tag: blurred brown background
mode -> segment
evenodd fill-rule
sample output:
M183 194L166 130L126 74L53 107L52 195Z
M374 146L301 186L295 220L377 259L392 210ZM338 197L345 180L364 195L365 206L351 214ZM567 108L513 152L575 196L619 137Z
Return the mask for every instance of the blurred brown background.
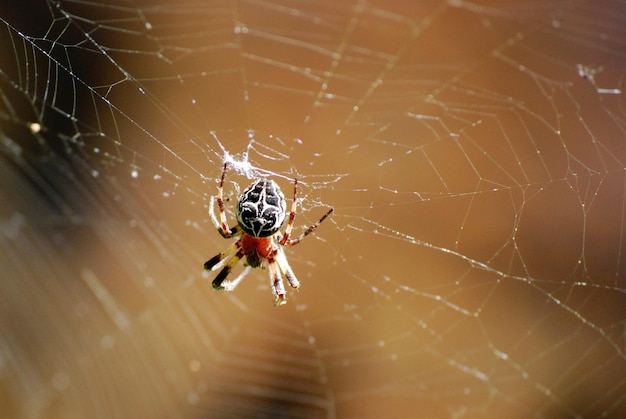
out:
M242 1L135 3L63 1L0 5L0 217L0 416L33 418L104 417L456 417L624 417L625 413L626 223L624 76L626 67L626 8L618 1L485 2L443 1L266 2ZM201 264L230 244L216 233L207 212L225 158L248 163L253 171L229 170L225 188L231 224L238 194L256 175L273 175L290 199L293 176L302 182L296 228L299 233L333 205L336 213L287 255L302 284L300 292L289 290L287 306L273 308L267 271L253 270L234 293L215 293Z

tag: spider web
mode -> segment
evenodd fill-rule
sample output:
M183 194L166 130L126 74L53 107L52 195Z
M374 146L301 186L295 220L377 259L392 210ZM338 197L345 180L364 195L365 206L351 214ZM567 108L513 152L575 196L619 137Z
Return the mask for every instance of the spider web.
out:
M626 7L621 1L532 1L528 2L404 1L175 1L50 1L0 5L0 147L1 153L0 416L9 417L163 417L618 417L626 415L626 265L624 253L626 209L626 122L624 94L626 59ZM299 205L293 234L299 234L333 205L335 213L286 256L302 284L299 292L287 289L288 305L274 308L267 270L252 270L233 293L215 293L201 265L231 243L215 232L208 209L224 162L231 164L225 184L226 208L232 224L237 196L254 178L269 176L280 184L289 200L293 177L299 178Z

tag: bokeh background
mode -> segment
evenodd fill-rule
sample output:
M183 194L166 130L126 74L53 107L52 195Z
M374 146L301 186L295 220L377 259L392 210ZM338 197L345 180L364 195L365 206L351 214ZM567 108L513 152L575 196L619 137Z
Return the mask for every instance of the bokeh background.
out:
M345 418L422 417L440 418L619 417L626 416L626 120L624 95L626 67L626 5L619 1L225 1L95 2L80 0L3 2L0 13L0 416L32 418L107 417L173 417L196 418L258 417ZM259 175L274 178L290 200L293 177L301 181L296 229L299 233L333 205L335 214L287 255L302 284L299 292L288 290L288 305L274 308L267 271L253 270L233 293L215 293L201 265L229 244L214 229L208 210L224 161L230 164L225 191L231 224L238 193Z

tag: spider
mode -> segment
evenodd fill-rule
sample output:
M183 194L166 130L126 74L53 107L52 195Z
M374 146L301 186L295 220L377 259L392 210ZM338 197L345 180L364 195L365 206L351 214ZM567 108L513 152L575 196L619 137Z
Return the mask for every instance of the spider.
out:
M210 210L213 222L223 238L240 237L237 241L209 260L204 265L204 269L210 271L223 267L212 282L213 289L232 291L249 271L251 268L268 267L276 306L286 304L286 293L281 274L285 276L290 286L297 290L299 286L299 282L288 262L283 249L285 245L294 246L314 230L334 211L332 207L315 223L308 227L301 235L294 239L290 239L297 208L297 179L294 179L293 201L284 234L279 231L286 218L286 200L278 184L272 180L263 178L257 180L246 188L238 199L236 211L237 225L231 228L228 227L223 198L223 187L227 166L226 162L223 167L217 198L220 221L215 217L213 197L211 201ZM233 281L225 281L232 269L245 255L246 270Z

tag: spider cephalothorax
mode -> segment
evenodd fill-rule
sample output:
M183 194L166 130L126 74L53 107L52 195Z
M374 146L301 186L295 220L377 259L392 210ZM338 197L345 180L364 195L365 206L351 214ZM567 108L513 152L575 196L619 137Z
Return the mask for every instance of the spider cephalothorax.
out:
M297 180L294 178L294 197L285 233L281 235L280 228L287 217L285 198L277 183L269 179L259 179L246 188L239 198L236 211L237 225L231 228L228 227L224 209L223 188L227 164L224 164L217 197L220 218L219 223L214 214L212 198L210 209L213 221L221 235L225 238L240 236L238 240L223 251L206 262L204 268L211 271L223 267L211 284L216 289L233 290L251 268L268 266L276 305L285 304L285 290L281 275L285 276L291 287L298 289L299 283L287 260L283 249L284 245L294 246L310 233L333 212L333 208L329 209L319 221L309 227L295 239L290 239L297 208ZM247 269L233 281L225 281L233 267L244 257Z

